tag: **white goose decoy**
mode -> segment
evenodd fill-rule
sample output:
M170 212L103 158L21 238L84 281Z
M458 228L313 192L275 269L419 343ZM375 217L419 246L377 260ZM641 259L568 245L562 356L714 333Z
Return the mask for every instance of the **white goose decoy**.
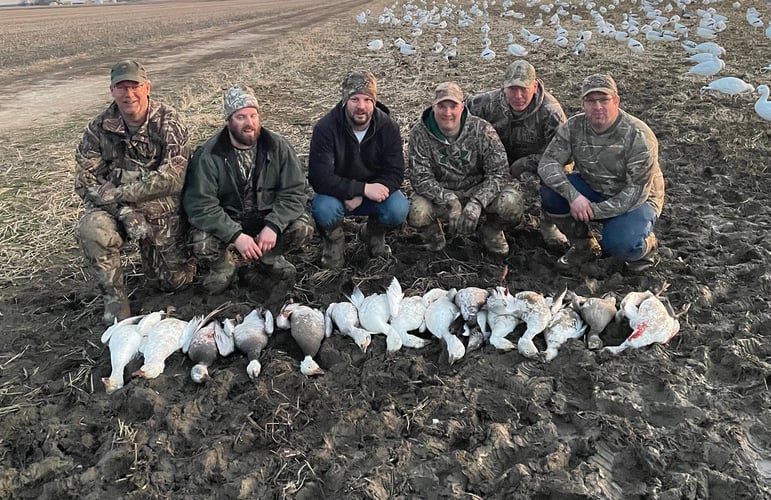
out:
M587 325L582 319L578 312L571 308L566 307L560 309L553 314L551 320L544 333L547 348L544 354L544 361L549 362L557 356L560 348L564 343L571 339L578 339L582 337L587 329Z
M703 52L710 53L717 57L723 56L727 53L724 48L718 44L714 42L703 42L695 45L695 52Z
M766 121L771 122L771 101L769 101L769 87L764 84L757 86L757 91L760 95L760 96L754 105L754 109L758 115Z
M302 351L304 356L300 364L300 372L305 376L319 375L324 373L314 359L320 348L322 342L325 337L325 325L324 314L317 309L295 303L290 300L282 308L274 323L280 328L290 330L291 335Z
M367 49L374 51L380 50L382 49L384 45L382 40L380 39L374 39L367 44Z
M627 43L627 47L632 53L639 54L644 52L644 47L641 42L633 38L630 38Z
M165 318L150 328L147 334L148 338L141 351L144 357L144 363L133 375L150 379L158 377L165 370L165 360L172 354L181 349L184 339L183 335L188 322L175 318ZM140 331L142 328L140 321Z
M112 370L110 376L101 379L107 394L111 394L120 389L124 386L124 371L129 362L139 356L141 347L147 337L141 333L137 323L145 316L135 316L123 320L119 322L116 320L113 325L106 329L101 338L101 342L109 346Z
M490 61L494 59L496 56L496 52L488 47L487 47L482 50L480 57L486 61Z
M725 66L724 61L716 57L712 60L706 61L699 63L692 67L688 70L688 74L692 74L699 75L707 77L711 77L715 75L721 71Z
M510 43L507 48L507 52L511 55L518 57L522 57L528 55L528 50L524 46L514 43Z
M360 327L360 325L357 308L350 302L329 303L325 311L325 333L326 337L330 337L336 325L341 334L351 337L363 353L365 354L371 342L371 337L372 333Z
M412 55L416 53L416 48L411 44L405 42L405 43L400 46L399 49L400 53L404 55Z
M365 297L357 285L355 286L349 301L357 308L361 326L372 333L381 333L386 335L387 353L392 354L402 348L401 336L392 327L389 323L399 314L399 305L403 298L403 293L398 280L394 276L385 294L374 294Z
M690 55L684 60L693 63L699 63L707 61L713 61L716 57L715 55L709 52L697 52Z
M755 88L750 84L739 78L733 77L724 77L712 81L708 85L701 88L701 92L708 91L714 91L731 96L735 96L745 92L754 92Z
M461 341L454 335L450 331L450 327L453 323L460 315L460 309L454 304L455 289L450 289L444 296L439 296L428 305L425 315L426 328L436 337L444 342L448 355L448 361L450 366L465 355L465 347Z
M261 365L259 358L274 330L274 319L270 310L263 308L255 308L239 323L234 325L231 321L224 324L227 332L229 330L232 335L235 346L240 352L247 356L248 362L246 369L247 374L251 380L255 380L261 372Z

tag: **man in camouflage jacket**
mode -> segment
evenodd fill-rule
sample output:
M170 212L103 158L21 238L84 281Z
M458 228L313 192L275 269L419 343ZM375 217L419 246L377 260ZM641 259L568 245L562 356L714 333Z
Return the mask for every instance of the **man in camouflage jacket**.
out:
M185 245L185 223L182 217L180 196L189 154L189 132L172 107L149 100L150 84L143 66L128 59L115 64L111 71L111 92L115 102L89 123L76 152L75 192L83 199L86 209L78 225L77 236L87 267L103 295L104 303L104 321L108 323L130 316L130 306L126 294L120 252L125 242L131 240L138 243L146 276L164 291L175 290L191 282L195 273L195 264Z
M446 219L450 234L470 235L479 227L483 243L487 250L499 256L508 255L509 247L502 229L502 223L518 223L522 217L523 203L518 187L511 181L505 149L492 125L479 117L469 114L464 108L462 91L455 82L445 82L436 87L432 106L424 111L420 120L411 130L409 142L409 178L414 191L408 221L424 235L428 248L439 250L446 244L442 222ZM486 220L480 225L480 217L484 211Z
M555 137L546 150L539 164L539 173L545 185L541 191L543 210L553 216L563 233L567 235L573 246L558 262L558 267L565 269L576 268L598 253L600 249L587 224L591 221L602 221L602 248L609 254L625 261L628 269L638 271L646 269L657 263L656 247L657 243L653 227L662 210L664 199L664 182L658 159L658 145L656 137L646 124L619 108L620 99L615 81L608 75L594 74L584 80L581 94L584 112L573 116L559 128ZM566 174L562 168L570 161L574 162L574 173Z
M554 136L559 126L567 120L562 107L553 95L546 91L542 81L536 77L535 67L523 60L516 60L507 67L501 88L469 98L466 103L466 108L471 113L484 119L492 124L505 147L512 177L518 180L524 171L537 174L538 163L545 149ZM556 228L555 223L542 213L540 228L545 244L562 250L568 246L567 238Z
M210 269L202 284L211 293L220 293L228 287L238 267L230 248L235 249L242 261L249 263L275 281L293 279L297 269L282 255L287 249L302 247L312 236L313 230L305 211L307 203L304 173L293 148L282 136L262 126L258 102L252 88L236 84L225 91L223 100L225 127L194 152L187 175L183 195L184 207L192 227L189 239L193 253L200 263L207 264Z

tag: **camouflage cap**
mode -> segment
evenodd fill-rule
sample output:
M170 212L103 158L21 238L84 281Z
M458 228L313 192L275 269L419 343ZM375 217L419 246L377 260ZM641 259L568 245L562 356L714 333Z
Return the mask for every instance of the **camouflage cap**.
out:
M239 85L233 85L224 92L224 119L227 120L232 114L240 109L248 107L256 108L259 113L259 104L253 89L247 86Z
M610 75L602 74L594 74L585 78L582 85L581 94L582 99L592 92L601 92L613 96L618 94L617 86L614 80Z
M508 66L504 76L503 87L530 87L536 79L536 74L535 69L529 62L522 60L518 60L513 62Z
M373 73L369 71L356 71L348 74L344 79L341 86L343 103L345 102L352 96L356 94L364 94L377 101L377 81Z
M141 64L133 60L126 60L116 63L111 70L111 84L113 86L122 81L133 81L139 83L144 83L148 81L145 69Z
M462 90L456 82L443 82L438 85L435 90L435 94L433 102L433 106L443 101L448 100L461 104L463 103L464 97Z

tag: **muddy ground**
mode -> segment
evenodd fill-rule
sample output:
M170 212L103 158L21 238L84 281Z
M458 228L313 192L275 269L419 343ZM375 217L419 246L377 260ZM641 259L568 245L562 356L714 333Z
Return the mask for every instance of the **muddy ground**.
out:
M453 240L445 252L433 253L418 248L419 236L406 227L388 236L394 258L370 261L356 235L360 219L347 221L347 267L330 272L318 268L319 240L288 255L299 269L296 282L273 284L245 272L240 281L220 296L207 296L198 285L176 294L161 294L147 288L137 259L127 261L133 313L176 307L175 316L186 319L232 300L233 306L223 317L264 305L276 314L287 296L319 308L341 299L357 283L365 293L381 292L396 275L409 296L435 287L496 286L508 265L506 283L512 291L531 290L549 294L568 288L582 295L623 294L671 284L666 294L675 307L692 304L671 344L631 350L617 356L587 350L582 341L570 341L550 364L525 359L515 352L502 353L487 345L449 367L439 342L387 358L384 337L376 337L365 355L346 337L336 334L324 342L317 359L326 374L309 379L299 373L300 352L287 332L277 330L262 357L263 370L255 383L245 375L246 359L236 354L215 363L210 383L198 387L189 378L191 362L179 352L168 359L165 372L154 381L127 377L126 388L107 396L99 380L110 373L109 350L100 344L102 306L86 279L61 279L61 269L51 269L3 286L0 321L4 338L0 362L0 498L331 498L652 499L771 499L771 362L769 294L771 290L771 203L766 168L771 160L765 126L748 112L709 113L723 105L667 80L656 85L634 79L629 65L614 68L627 97L624 107L647 120L659 137L667 187L667 203L657 226L663 261L644 275L631 274L608 258L565 275L552 266L559 254L545 248L537 228L536 178L524 176L529 216L521 226L507 230L512 253L504 260L482 254L477 239ZM602 335L607 344L619 344L630 331L624 324L612 324ZM558 84L553 74L544 73L564 97L575 97L575 80Z

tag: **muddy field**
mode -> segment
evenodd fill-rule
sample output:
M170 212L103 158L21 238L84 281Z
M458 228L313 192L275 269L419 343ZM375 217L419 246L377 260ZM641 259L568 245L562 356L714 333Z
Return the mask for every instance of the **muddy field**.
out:
M438 254L418 249L419 236L406 227L388 236L394 258L370 261L356 235L361 220L347 221L347 268L329 272L318 268L319 241L289 254L299 271L296 282L273 285L245 272L237 285L220 296L207 296L198 285L177 294L161 294L146 287L140 263L129 251L126 260L134 314L173 307L183 320L231 300L228 318L261 303L276 314L287 297L321 308L359 285L366 294L382 292L395 275L410 296L435 287L496 286L506 265L508 288L552 294L567 288L583 295L624 294L671 284L666 294L675 308L692 304L671 344L612 354L587 350L581 341L570 341L549 364L485 346L449 367L440 342L387 357L384 337L375 337L366 355L347 337L336 334L324 342L317 359L326 374L309 379L299 373L300 351L286 331L277 330L262 358L262 374L252 383L238 354L216 362L210 383L198 387L188 377L192 363L179 352L170 358L161 377L150 381L128 377L126 387L108 396L99 380L110 373L109 350L101 344L101 304L83 273L72 231L81 208L72 191L73 152L87 119L108 102L106 67L125 52L86 50L77 57L52 53L32 65L1 68L0 131L0 223L0 318L4 340L0 360L0 498L329 498L656 499L771 499L771 346L770 193L766 183L771 156L769 125L753 112L755 96L723 97L699 93L707 79L688 75L681 44L644 42L643 54L632 54L612 38L599 36L586 7L577 5L561 21L573 40L580 30L596 31L580 57L552 43L551 13L520 5L524 20L501 15L503 8L494 4L469 27L458 27L457 7L471 11L471 2L458 2L447 28L428 29L413 39L410 25L382 26L376 22L384 3L330 2L328 15L309 10L310 2L291 2L300 16L290 16L270 2L174 2L195 13L197 6L220 6L219 25L201 27L190 17L155 17L170 33L137 50L137 58L147 58L155 96L174 105L186 116L198 143L220 127L221 88L234 80L253 84L263 105L264 125L286 135L305 159L313 123L337 102L341 77L352 68L369 68L380 78L380 99L391 107L405 137L441 80L457 80L468 94L495 88L512 57L506 53L506 35L525 26L547 39L526 57L569 115L577 111L580 81L588 74L605 70L617 77L623 108L646 121L657 135L667 188L666 206L657 226L663 262L645 275L633 275L608 258L565 275L552 267L559 254L545 249L538 230L537 178L523 177L529 217L508 233L512 253L502 261L483 254L476 238L454 241ZM751 4L771 18L765 2L712 2L730 21L716 40L726 48L724 76L739 76L756 86L771 79L765 71L771 41L744 19ZM451 63L429 52L438 31L444 43L457 36L459 57ZM645 16L639 4L622 2L605 16L620 26L624 13ZM487 21L496 59L481 60L480 27ZM232 12L249 5L260 23L234 28ZM630 331L624 324L611 324L602 336L606 344L619 344ZM23 120L18 106L53 110L45 120ZM417 44L418 54L404 57L391 43L400 36ZM685 24L696 25L697 5L680 12ZM97 91L67 93L82 78ZM368 52L365 44L376 37L385 41L382 51ZM21 10L0 12L0 23L12 23ZM372 9L365 26L353 19L365 8ZM190 31L196 42L180 46L180 35ZM77 7L88 18L99 7ZM152 59L153 46L167 59ZM532 27L540 12L547 23Z

